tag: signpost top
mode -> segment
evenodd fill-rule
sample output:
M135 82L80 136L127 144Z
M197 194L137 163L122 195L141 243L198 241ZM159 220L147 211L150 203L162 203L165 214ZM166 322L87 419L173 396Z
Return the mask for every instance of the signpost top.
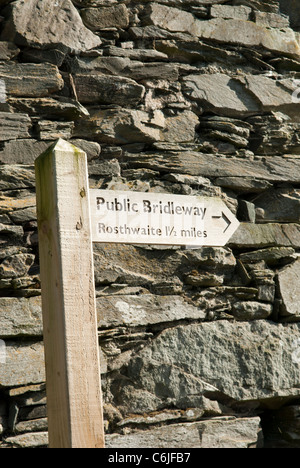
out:
M208 197L186 196L169 194L98 190L93 188L90 192L90 202L92 229L92 241L97 242L107 242L145 244L200 246L224 246L239 226L238 221L221 199Z

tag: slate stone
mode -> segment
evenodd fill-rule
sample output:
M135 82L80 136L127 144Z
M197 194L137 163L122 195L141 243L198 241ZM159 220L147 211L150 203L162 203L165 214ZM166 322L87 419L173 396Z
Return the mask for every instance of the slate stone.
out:
M111 7L91 8L81 9L81 16L85 25L92 30L99 30L107 28L119 28L124 29L129 26L129 16L127 8L123 3L118 5L112 5Z
M60 138L67 140L72 137L72 133L74 126L74 122L56 122L48 120L40 120L37 124L35 128L36 131L40 140L56 140Z
M160 140L168 142L183 142L194 141L196 134L196 129L199 123L199 119L197 115L191 111L187 110L183 112L178 112L173 116L165 118L165 124L164 128L161 133Z
M258 76L246 75L244 79L246 84L246 88L252 93L261 104L262 108L266 111L281 111L286 113L291 116L298 113L298 105L293 99L293 92L295 89L295 85L293 84L293 80L285 79L276 81L265 76Z
M191 13L174 8L160 5L153 3L150 8L149 15L149 20L150 24L172 31L176 31L185 32L203 39L215 40L226 43L257 47L262 46L274 52L280 52L298 57L300 54L300 48L295 34L293 30L288 28L282 30L278 29L273 29L269 30L263 26L256 24L252 22L239 19L234 19L214 18L208 21L200 21Z
M238 402L259 400L276 407L279 397L289 398L298 393L299 377L299 363L293 361L294 343L299 337L299 324L290 325L288 330L282 325L262 320L255 320L251 322L233 322L221 320L215 322L180 326L163 332L140 352L138 356L133 356L126 372L128 380L119 383L119 390L115 395L129 414L133 412L155 411L161 404L184 408L197 406L199 396L205 392L205 396L222 394ZM284 391L282 387L282 378L285 382Z
M46 431L45 437L45 441L37 439L39 438L29 437L30 433L36 433L34 432L40 433L48 430L48 420L46 417L44 418L33 419L28 421L22 421L16 424L15 428L14 428L16 435L27 433L27 446L33 447L34 441L38 446L43 445L48 445L48 435ZM14 440L13 437L9 439L17 445L17 440L19 444L21 439ZM25 437L23 440L25 446Z
M151 143L160 139L160 133L165 125L165 120L161 111L157 111L151 114L141 110L121 108L117 109L95 109L91 110L91 118L80 121L75 127L74 132L74 137L84 138L88 131L90 136L98 142L115 145L122 144L120 145L129 144L133 141L137 143Z
M297 105L293 100L292 94L295 87L292 83L292 80L274 80L266 76L261 76L247 75L238 79L234 79L224 74L216 74L207 75L190 75L184 79L184 90L187 95L198 102L208 110L230 116L238 116L251 115L259 110L272 111L282 111L293 117L297 112Z
M269 304L264 304L259 302L250 301L246 302L237 302L233 305L231 313L232 313L236 320L255 320L266 319L271 315L272 311L272 306Z
M294 319L298 319L300 314L300 298L299 289L300 267L300 261L298 258L295 262L285 267L279 271L277 276L278 280L278 285L282 302L281 315L285 317L293 317Z
M239 177L243 185L245 180L256 179L260 181L275 182L284 182L299 183L300 179L298 168L300 165L299 159L277 157L251 160L233 157L231 158L224 158L211 154L207 154L200 152L187 151L177 152L173 152L159 153L145 152L139 155L129 153L125 154L124 161L131 167L140 167L149 168L160 171L164 173L177 173L195 175L200 175L206 177Z
M177 81L179 77L178 67L177 64L164 63L160 62L143 62L139 60L132 60L127 57L107 57L102 57L90 58L84 57L76 57L70 65L71 71L76 74L84 74L89 73L94 74L115 75L121 77L126 77L138 81L154 79L163 79L173 81Z
M190 423L172 424L164 427L149 429L145 431L134 431L130 434L125 435L113 434L106 435L106 447L111 449L124 447L131 448L167 448L171 447L176 449L187 448L247 448L260 446L260 421L258 417L254 418L216 418L209 421L205 421ZM165 460L162 456L161 460ZM183 461L185 460L183 455Z
M261 192L268 189L272 187L272 184L268 181L256 179L255 177L244 177L246 178L236 176L232 177L228 176L229 177L219 177L215 180L215 184L221 187L232 190L239 193L252 193Z
M19 341L5 341L6 347L6 360L5 364L1 364L0 387L12 387L45 382L45 376L44 353L43 343L39 341L27 341L23 343Z
M121 57L128 58L132 60L142 61L165 61L168 59L168 55L158 51L159 50L145 49L137 49L125 48L113 46L107 46L103 51L105 56L114 57Z
M48 432L41 431L39 432L34 432L8 437L5 440L8 447L19 448L33 448L46 447L49 441L48 436Z
M66 57L66 52L58 49L45 50L33 49L28 49L22 50L22 57L23 61L35 63L42 63L47 62L60 67L63 63Z
M184 79L184 91L191 99L195 100L209 111L213 111L225 115L232 116L251 115L259 110L257 103L253 98L251 94L247 93L243 85L239 82L224 74L213 74L211 75L190 75Z
M76 53L95 48L101 44L101 40L83 25L80 15L70 0L64 0L62 9L61 1L55 3L51 0L19 0L11 4L5 14L7 19L0 37L3 40L8 40L14 42L18 45L40 48L61 48L65 51L70 51Z
M9 98L9 103L15 111L29 113L34 116L43 116L48 119L57 119L58 117L65 120L75 120L81 117L88 116L89 114L88 110L77 101L73 99L60 96L56 96L56 98L51 97L35 98L36 97L28 98Z
M246 21L250 20L252 11L252 9L246 6L217 5L213 5L211 9L211 17L214 18L219 18L219 17L227 19L232 19L232 18L245 20Z
M87 158L88 162L90 162L98 158L101 152L101 148L99 144L95 142L90 141L81 139L74 139L70 141L70 143L77 147L81 149L87 154Z
M50 145L52 141L40 141L28 138L30 139L24 139L12 140L5 143L0 153L0 160L1 164L14 165L18 164L19 165L23 164L27 165L29 164L33 164L35 159L47 149Z
M15 278L25 276L28 272L34 261L35 256L31 254L16 254L18 255L8 256L2 261L0 265L0 278Z
M241 253L239 257L243 262L248 263L255 263L263 260L269 265L276 265L281 263L279 262L290 261L294 258L295 250L291 247L271 247L265 249L257 250L249 252Z
M14 140L18 138L29 138L30 136L29 130L31 129L32 124L31 120L27 114L15 114L0 112L0 141Z
M17 336L42 336L42 322L41 299L40 297L24 298L4 297L0 299L0 315L1 319L0 324L0 336L3 338Z
M244 248L264 248L276 246L299 248L300 246L300 240L299 238L300 228L299 224L292 223L288 224L271 223L265 224L241 223L238 229L233 235L229 241L229 245Z
M279 1L277 0L264 0L263 2L260 0L247 0L247 4L255 10L257 10L265 12L279 13ZM239 4L243 3L243 0L234 0L234 4Z
M275 28L289 28L290 26L290 22L289 18L285 15L281 14L261 12L259 11L254 11L255 22L260 25L262 25Z
M205 312L192 304L190 304L179 296L157 296L149 294L138 296L122 296L102 297L97 299L98 319L99 326L106 328L121 326L125 325L130 327L145 326L161 323L172 322L185 319L192 320L203 320L205 317Z
M11 63L0 63L0 80L4 81L8 96L37 97L43 97L62 89L64 85L64 82L56 66L47 63L41 64L22 64L10 62Z
M5 165L0 167L0 190L11 190L25 188L35 187L35 181L34 170L33 168L23 167L20 165Z
M17 57L20 51L20 50L13 42L1 41L0 44L0 60L8 60Z
M254 204L244 200L239 200L239 202L237 214L239 220L242 221L254 223L256 219L255 206Z
M185 33L173 31L172 32L155 25L148 26L140 27L135 26L130 28L128 32L131 38L135 40L154 40L158 39L162 40L167 39L174 39L184 41L190 41L192 37L189 33Z
M85 75L77 75L74 77L74 81L78 98L81 103L85 104L89 104L98 102L102 104L112 104L123 105L128 107L132 106L133 107L138 105L142 99L145 93L145 88L131 79L123 77L118 77L112 76L84 74Z
M280 112L272 112L264 116L256 116L249 119L249 120L253 125L253 131L250 137L250 149L257 154L274 156L275 154L280 155L289 154L298 155L300 150L299 141L299 129L300 125L297 121L297 106L292 106L287 102L282 107L291 115L289 116ZM286 94L289 100L291 96Z
M10 217L13 222L17 224L22 224L32 221L36 221L36 207L34 206L35 207L30 207L14 211L14 212L10 214Z
M300 222L300 193L298 189L294 189L292 186L288 186L275 189L271 189L260 195L253 200L256 207L260 209L257 221L260 222L276 222L295 223Z
M5 142L0 153L0 160L1 164L14 165L29 165L33 164L36 158L45 151L46 151L53 142L51 139L45 139L42 141L34 139L19 139L17 140L12 140ZM72 139L72 144L82 149L87 155L89 162L99 156L101 149L98 143L80 139ZM55 138L59 135L47 132L47 138ZM68 123L62 127L69 129Z
M1 237L7 237L12 238L12 240L16 243L22 239L24 232L22 226L15 226L13 225L0 223L0 233ZM6 255L3 250L3 253L0 252L1 259L5 258ZM18 251L18 247L13 248L13 252Z
M210 272L206 272L202 273L195 270L194 270L189 273L187 273L184 279L185 283L192 286L197 287L210 287L222 285L224 281L224 276L221 274L217 274Z
M162 252L154 250L146 250L130 245L122 245L94 244L94 263L96 283L109 284L120 283L132 286L147 286L151 289L154 285L157 290L161 284L161 291L172 285L176 288L178 284L177 281L182 279L183 275L189 271L200 268L204 271L216 272L222 274L232 274L235 268L236 261L230 249L224 248L203 247L195 250L189 250L181 251L179 250ZM108 248L110 254L109 261L106 254ZM146 297L144 301L151 302L151 298ZM153 303L159 305L159 298ZM187 311L190 309L187 305ZM163 295L167 294L165 291Z

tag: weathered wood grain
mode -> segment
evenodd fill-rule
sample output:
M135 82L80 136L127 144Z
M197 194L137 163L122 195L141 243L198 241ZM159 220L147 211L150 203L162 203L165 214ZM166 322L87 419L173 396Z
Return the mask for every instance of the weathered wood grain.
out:
M58 140L51 148L36 160L37 196L37 203L42 290L42 299L47 388L47 397L49 432L49 444L51 448L99 448L104 446L100 377L99 354L97 338L94 283L87 183L87 166L85 153L62 140Z

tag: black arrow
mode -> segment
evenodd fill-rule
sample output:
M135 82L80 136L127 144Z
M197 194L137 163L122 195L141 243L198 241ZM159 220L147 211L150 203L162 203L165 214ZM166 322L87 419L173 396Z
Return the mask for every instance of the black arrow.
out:
M212 216L212 218L217 219L223 218L224 220L227 224L226 228L224 229L223 233L225 233L231 224L231 222L224 213L223 211L222 214L223 215L217 216Z

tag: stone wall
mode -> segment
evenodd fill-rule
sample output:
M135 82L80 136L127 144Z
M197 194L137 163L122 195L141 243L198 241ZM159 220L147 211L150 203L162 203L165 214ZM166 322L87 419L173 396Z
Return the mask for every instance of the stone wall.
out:
M1 0L0 67L0 447L39 447L48 445L35 194L34 161L56 138L65 138L88 153L90 187L221 197L242 224L226 247L194 249L110 244L94 244L94 257L107 447L234 447L300 447L299 407L300 397L300 257L300 139L299 135L300 23L298 1L260 0L73 0Z

